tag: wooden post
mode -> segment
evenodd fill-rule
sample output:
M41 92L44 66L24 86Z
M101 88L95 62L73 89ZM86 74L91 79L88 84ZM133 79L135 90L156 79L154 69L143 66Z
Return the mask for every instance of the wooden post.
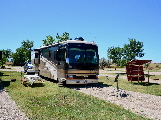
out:
M119 88L118 85L118 79L117 81L117 92Z
M139 76L140 78L139 74L140 76L139 71L140 64L138 67L138 85L139 83Z
M149 83L149 75L150 77L149 73L149 69L148 72L148 85Z

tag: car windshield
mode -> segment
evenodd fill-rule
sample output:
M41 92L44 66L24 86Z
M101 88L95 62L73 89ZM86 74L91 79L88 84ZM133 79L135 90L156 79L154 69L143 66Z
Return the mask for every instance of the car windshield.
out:
M33 66L31 62L30 62L25 65L27 66Z
M28 66L34 66L32 64L28 64Z

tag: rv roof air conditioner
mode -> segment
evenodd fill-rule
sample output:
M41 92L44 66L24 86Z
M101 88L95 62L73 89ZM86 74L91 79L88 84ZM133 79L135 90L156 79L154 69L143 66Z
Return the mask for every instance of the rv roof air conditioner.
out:
M85 40L81 37L77 37L73 40L82 41L83 41Z

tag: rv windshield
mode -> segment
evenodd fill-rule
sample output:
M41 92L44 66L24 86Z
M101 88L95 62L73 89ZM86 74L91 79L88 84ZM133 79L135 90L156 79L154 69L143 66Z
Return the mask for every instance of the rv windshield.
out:
M69 61L70 65L71 63L76 64L98 64L98 50L97 46L88 44L76 44L69 46Z

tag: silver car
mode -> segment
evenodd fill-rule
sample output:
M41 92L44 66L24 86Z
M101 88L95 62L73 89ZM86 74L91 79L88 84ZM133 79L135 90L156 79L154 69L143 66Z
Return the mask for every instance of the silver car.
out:
M32 69L33 69L34 65L33 67L33 63L32 65L31 62L27 62L24 66L24 71L27 72L27 70Z

